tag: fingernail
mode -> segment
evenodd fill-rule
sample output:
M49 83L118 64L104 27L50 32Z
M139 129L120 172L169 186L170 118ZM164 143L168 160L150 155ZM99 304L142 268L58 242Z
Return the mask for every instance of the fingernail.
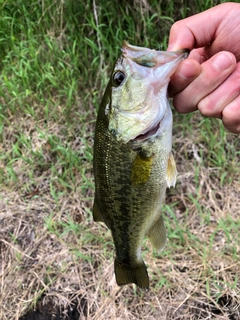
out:
M232 55L226 52L223 52L218 54L213 58L212 62L212 66L218 71L223 71L227 69L232 65L234 61Z
M178 45L174 44L169 44L167 48L167 51L176 51L181 49Z

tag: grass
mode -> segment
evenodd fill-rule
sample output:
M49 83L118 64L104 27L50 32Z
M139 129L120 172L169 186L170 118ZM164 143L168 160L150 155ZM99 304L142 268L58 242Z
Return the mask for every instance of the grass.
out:
M113 269L114 249L110 232L103 224L93 223L91 211L94 193L92 161L93 133L97 110L113 64L119 54L122 40L126 39L132 44L154 48L166 49L169 31L173 22L216 5L221 1L145 1L135 0L128 2L97 1L45 0L41 2L0 0L0 69L0 219L1 223L0 240L0 318L25 320L39 316L48 320L50 314L68 314L70 319L107 319L181 319L238 319L240 315L240 267L238 258L240 253L240 229L239 216L240 142L239 137L226 132L218 120L203 118L198 114L180 115L174 112L174 152L179 174L177 188L168 190L163 210L168 232L168 243L161 255L154 251L147 239L143 245L143 255L149 270L151 289L146 293L131 285L120 288L116 285ZM46 311L39 312L44 304Z

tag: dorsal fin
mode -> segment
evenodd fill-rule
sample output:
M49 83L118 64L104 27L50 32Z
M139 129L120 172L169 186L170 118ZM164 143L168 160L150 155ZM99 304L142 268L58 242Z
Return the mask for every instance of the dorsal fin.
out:
M103 222L104 222L104 220L101 213L100 212L98 206L96 202L96 200L94 200L93 211L93 218L95 222L100 222L98 221Z

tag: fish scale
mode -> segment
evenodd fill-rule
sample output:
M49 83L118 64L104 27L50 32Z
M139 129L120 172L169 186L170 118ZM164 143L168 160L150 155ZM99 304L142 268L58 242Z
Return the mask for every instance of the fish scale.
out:
M103 221L111 231L116 251L116 256L114 266L117 284L122 285L130 283L134 283L142 288L149 288L149 279L146 266L141 255L141 246L146 235L158 251L162 250L166 242L166 231L161 213L161 205L164 199L166 187L176 184L176 172L175 163L171 153L172 139L172 113L166 95L167 86L171 75L176 69L178 65L186 56L185 51L169 53L132 46L124 42L121 56L116 63L99 109L96 125L94 144L94 157L95 195L93 211L94 221ZM170 64L168 68L162 63L166 60ZM165 67L164 71L156 69ZM161 79L156 77L161 74ZM119 76L119 80L114 78Z

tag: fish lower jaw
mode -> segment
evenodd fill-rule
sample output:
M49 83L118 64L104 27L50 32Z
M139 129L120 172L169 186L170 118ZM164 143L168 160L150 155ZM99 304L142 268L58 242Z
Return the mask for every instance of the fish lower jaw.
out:
M158 122L156 126L152 128L147 132L143 134L141 134L134 138L133 140L145 140L155 135L159 129L160 127L160 122Z

